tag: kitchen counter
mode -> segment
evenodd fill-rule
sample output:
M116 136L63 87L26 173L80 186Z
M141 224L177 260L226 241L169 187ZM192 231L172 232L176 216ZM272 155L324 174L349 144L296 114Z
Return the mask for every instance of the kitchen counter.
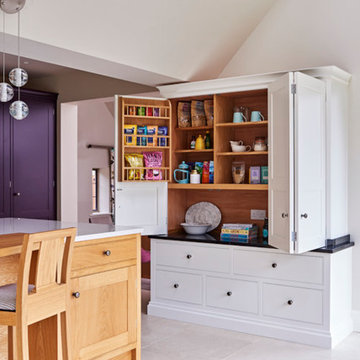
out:
M252 242L248 243L244 243L233 241L225 241L221 240L219 232L212 232L202 235L190 235L181 230L172 232L166 235L153 235L149 237L156 239L183 241L195 242L216 244L229 245L245 246L250 247L273 248L271 245L265 244L261 241ZM350 242L350 236L347 236L342 242L337 245L330 244L318 249L312 251L316 252L329 253L334 253L348 248L354 246L354 242Z

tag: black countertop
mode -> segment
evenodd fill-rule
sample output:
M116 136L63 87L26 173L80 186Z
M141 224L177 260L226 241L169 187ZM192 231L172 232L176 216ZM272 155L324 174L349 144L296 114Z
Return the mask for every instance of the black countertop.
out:
M252 247L265 248L275 248L268 244L261 241L246 243L227 241L221 240L219 232L212 232L202 235L193 235L187 234L182 231L177 231L175 232L171 232L166 235L153 235L149 236L150 238L168 240L183 241L203 243L219 244L224 245L231 245ZM314 250L314 252L329 253L334 253L348 248L354 246L354 242L350 242L350 236L348 236L346 242L343 242L339 245L334 245L330 244L321 248Z

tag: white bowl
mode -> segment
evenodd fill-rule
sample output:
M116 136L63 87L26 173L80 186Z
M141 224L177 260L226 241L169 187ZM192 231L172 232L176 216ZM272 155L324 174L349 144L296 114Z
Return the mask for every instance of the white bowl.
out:
M211 225L209 224L195 224L181 223L181 225L184 229L187 234L198 235L200 235L205 234Z

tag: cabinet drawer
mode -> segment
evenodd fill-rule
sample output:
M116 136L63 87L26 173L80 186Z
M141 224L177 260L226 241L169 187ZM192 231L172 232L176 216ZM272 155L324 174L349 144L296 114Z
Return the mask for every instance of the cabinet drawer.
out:
M258 283L254 281L250 281L212 277L207 277L206 282L206 303L208 306L256 314L258 313Z
M180 267L190 269L211 271L215 272L230 273L230 260L231 256L228 248L224 247L224 249L216 247L216 248L192 245L187 243L183 245L181 244L171 244L158 242L156 246L156 261L157 265L162 265Z
M273 253L243 251L235 250L234 253L234 273L237 274L267 278L317 284L323 284L323 258L319 257L292 255Z
M136 259L136 238L130 238L129 240L125 240L102 242L92 244L83 246L75 246L74 248L72 264L72 270L76 270L96 266L103 265L115 262L123 261L132 259Z
M265 283L263 286L263 315L278 318L298 321L322 325L323 321L323 292L320 290L295 287L270 284Z
M202 279L200 275L197 275L157 270L156 275L156 296L160 298L198 304L202 304Z

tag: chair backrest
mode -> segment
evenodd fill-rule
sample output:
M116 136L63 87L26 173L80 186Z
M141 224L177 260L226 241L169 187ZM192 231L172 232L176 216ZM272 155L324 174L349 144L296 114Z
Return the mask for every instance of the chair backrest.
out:
M34 292L39 293L42 289L60 286L69 282L73 246L76 233L76 228L68 228L66 229L56 230L30 234L24 234L23 244L20 259L17 292L17 309L23 305L24 301L28 294L29 285L34 285ZM30 283L30 272L33 274L31 284Z

